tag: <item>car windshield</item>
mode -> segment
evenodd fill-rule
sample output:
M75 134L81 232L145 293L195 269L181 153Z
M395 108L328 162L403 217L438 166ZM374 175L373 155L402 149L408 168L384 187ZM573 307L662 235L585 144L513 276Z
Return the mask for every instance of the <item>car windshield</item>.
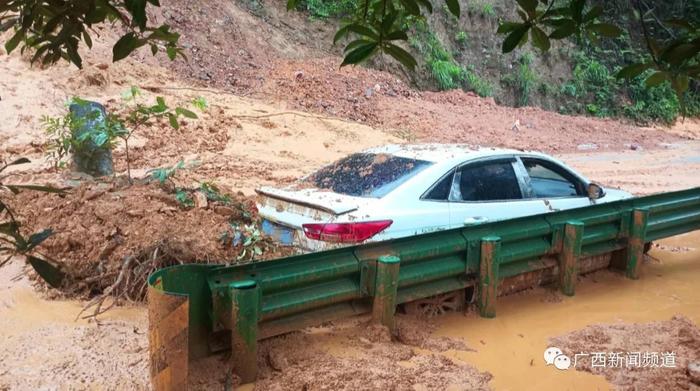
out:
M384 196L409 179L432 164L431 162L385 154L363 153L357 153L351 155L323 168L307 177L304 181L322 189L327 189L340 194L355 196L379 198Z

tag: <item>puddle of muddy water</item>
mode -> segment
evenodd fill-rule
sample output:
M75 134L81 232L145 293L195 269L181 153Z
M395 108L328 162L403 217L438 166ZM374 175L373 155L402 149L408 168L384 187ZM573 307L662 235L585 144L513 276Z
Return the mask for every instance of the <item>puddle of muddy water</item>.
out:
M661 241L664 247L655 249L650 254L656 259L645 264L641 278L636 281L625 279L622 275L608 271L598 272L579 280L575 297L561 297L561 301L551 302L551 292L543 288L513 296L500 298L498 304L498 316L493 319L483 319L474 314L467 315L451 314L439 320L439 328L435 334L451 337L463 338L476 352L451 351L444 354L476 366L479 370L491 372L495 378L488 384L497 390L600 390L613 388L603 377L572 369L560 370L544 364L543 352L549 345L548 339L595 323L642 322L670 319L674 314L683 314L697 324L700 322L700 296L697 291L700 274L700 231ZM679 248L683 251L668 251Z

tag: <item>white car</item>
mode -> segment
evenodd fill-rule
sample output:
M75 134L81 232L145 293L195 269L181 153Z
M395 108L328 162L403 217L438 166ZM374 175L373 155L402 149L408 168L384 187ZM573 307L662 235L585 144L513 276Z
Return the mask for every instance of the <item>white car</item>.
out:
M281 243L316 251L350 244L391 239L439 230L614 201L631 197L630 193L615 189L605 189L591 182L558 160L542 153L450 144L423 144L419 145L390 145L374 148L350 155L318 170L289 187L282 189L264 187L256 191L262 196L258 205L263 231Z

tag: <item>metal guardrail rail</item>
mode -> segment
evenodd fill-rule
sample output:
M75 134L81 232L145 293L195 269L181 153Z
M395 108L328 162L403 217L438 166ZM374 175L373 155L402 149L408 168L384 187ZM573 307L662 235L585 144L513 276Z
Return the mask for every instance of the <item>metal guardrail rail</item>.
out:
M505 281L527 280L536 283L555 279L565 295L574 295L577 274L609 266L624 270L628 278L637 279L646 242L700 229L700 187L586 207L418 235L409 237L256 263L226 267L214 265L180 265L159 270L149 277L149 334L152 383L156 389L186 389L189 361L231 348L233 371L246 383L256 378L257 340L335 319L371 311L373 320L393 329L395 305L470 287L475 288L480 314L486 317L496 316L496 295L508 291Z

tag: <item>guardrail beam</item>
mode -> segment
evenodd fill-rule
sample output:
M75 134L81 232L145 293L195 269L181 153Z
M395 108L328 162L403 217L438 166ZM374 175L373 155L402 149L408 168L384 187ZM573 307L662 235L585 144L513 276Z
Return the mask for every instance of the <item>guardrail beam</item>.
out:
M399 276L400 258L396 256L380 256L377 261L377 268L374 294L372 312L372 321L386 326L393 333L395 329L395 322L394 315L397 302L397 293Z
M479 309L481 317L492 318L496 316L496 303L498 290L501 238L496 236L488 236L481 239L480 271L479 274Z
M628 245L625 251L626 271L626 276L631 279L638 279L643 256L647 226L649 215L649 210L647 209L637 208L632 211L630 229L630 233L628 241Z
M244 280L231 283L230 288L232 307L232 336L231 340L232 350L232 366L233 372L241 378L242 383L249 383L255 381L257 376L257 343L259 308L260 308L260 298L259 289L255 281L251 280Z
M567 222L564 227L564 234L562 240L562 248L559 254L559 281L561 292L569 297L575 295L575 289L578 273L578 258L580 257L583 238L584 223L576 220Z

